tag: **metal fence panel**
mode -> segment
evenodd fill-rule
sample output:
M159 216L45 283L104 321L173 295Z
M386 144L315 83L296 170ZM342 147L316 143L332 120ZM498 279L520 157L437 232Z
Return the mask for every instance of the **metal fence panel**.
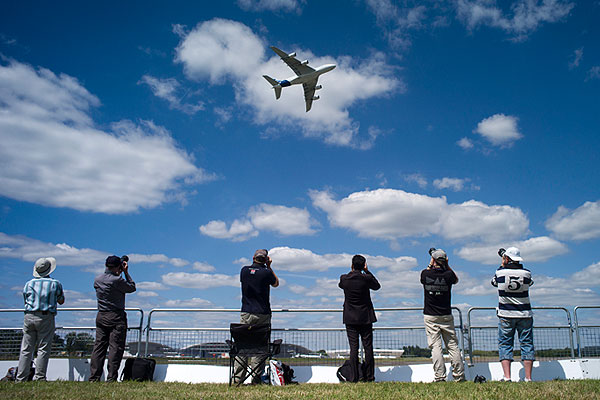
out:
M87 322L95 319L97 308L59 308L55 321L56 328L50 357L88 358L90 357L95 339L95 326L82 326L72 323L83 320ZM0 360L19 360L20 348L23 335L22 328L22 321L23 309L0 309L3 323L10 325L0 327ZM127 338L126 354L136 355L142 348L136 345L142 341L143 319L143 310L136 308L125 308L128 313L129 324ZM21 320L21 326L17 327L17 321ZM14 315L14 318L5 318L9 315ZM138 321L135 314L139 314L139 321Z
M600 306L576 306L574 309L574 319L576 328L577 346L578 357L600 357L600 326L597 321L600 321Z
M563 314L563 318L560 324L549 324L549 318L534 318L534 326L533 330L535 353L536 360L552 360L575 357L571 318L568 309L560 307L531 307L535 311L542 311ZM469 360L471 365L476 362L483 362L498 361L498 331L497 318L495 314L496 308L492 307L471 307L467 313L467 327ZM478 311L486 311L484 318L484 323L473 323L471 314ZM517 334L515 334L514 358L518 359L520 355L520 348ZM489 324L492 318L497 325ZM560 320L554 319L555 322Z

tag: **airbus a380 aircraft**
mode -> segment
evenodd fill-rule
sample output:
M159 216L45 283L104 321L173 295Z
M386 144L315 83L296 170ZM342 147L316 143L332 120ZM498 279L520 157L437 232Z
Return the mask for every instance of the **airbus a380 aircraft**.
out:
M279 81L266 75L262 75L272 86L275 91L276 100L280 98L282 88L298 84L303 85L306 108L306 113L311 109L313 100L318 100L320 96L315 96L315 91L321 89L321 85L317 86L317 82L320 75L332 70L337 66L334 64L329 64L323 65L315 69L309 66L307 60L301 62L295 58L296 52L288 54L273 46L269 47L293 70L296 76L283 80Z

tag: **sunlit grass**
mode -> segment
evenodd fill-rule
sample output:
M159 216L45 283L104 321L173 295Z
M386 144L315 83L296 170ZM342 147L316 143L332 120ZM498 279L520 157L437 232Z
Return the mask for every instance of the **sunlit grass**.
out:
M276 387L265 385L258 386L230 387L224 384L194 384L153 382L97 383L60 381L56 382L0 383L0 398L5 399L137 399L162 398L187 400L198 399L324 399L328 400L339 399L449 399L453 400L462 399L600 399L600 381L590 380L580 381L559 381L524 383L489 382L484 384L476 384L471 382L459 383L397 383L391 382L348 384L305 384Z

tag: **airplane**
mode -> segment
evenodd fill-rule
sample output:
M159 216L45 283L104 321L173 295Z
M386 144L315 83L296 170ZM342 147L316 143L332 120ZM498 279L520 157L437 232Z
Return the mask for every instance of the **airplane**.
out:
M262 75L272 86L275 91L276 100L280 98L282 88L298 84L303 85L306 108L306 113L311 109L313 100L317 100L321 97L315 95L315 90L320 90L322 86L316 84L320 75L332 70L337 66L334 64L325 64L315 69L309 66L307 60L301 62L295 58L296 53L286 53L276 47L272 46L270 48L293 70L296 75L287 79L279 81L266 75Z

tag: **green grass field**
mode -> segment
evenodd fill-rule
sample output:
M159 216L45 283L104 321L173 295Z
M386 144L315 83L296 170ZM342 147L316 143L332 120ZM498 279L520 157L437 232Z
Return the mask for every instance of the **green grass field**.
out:
M483 384L476 384L471 382L459 383L394 383L390 382L347 384L309 384L291 385L283 387L261 386L230 387L224 384L193 384L154 382L99 383L77 382L54 382L0 383L0 399L52 399L179 399L185 400L200 399L315 399L323 400L344 399L434 399L438 400L475 399L600 399L600 381L586 380L584 381L559 381L524 383L491 382Z

